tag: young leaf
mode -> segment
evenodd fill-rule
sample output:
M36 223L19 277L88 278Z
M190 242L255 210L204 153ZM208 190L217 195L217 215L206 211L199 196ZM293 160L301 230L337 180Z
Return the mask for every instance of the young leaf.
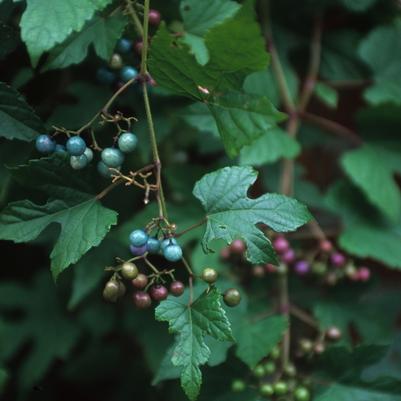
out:
M255 181L258 173L250 167L239 167L235 166L221 169L206 175L196 183L193 193L201 202L206 211L207 227L202 242L205 252L211 251L208 245L211 240L222 238L229 244L235 239L241 238L247 243L247 259L254 264L261 263L276 262L275 253L269 240L260 229L254 226L259 223L265 224L275 231L280 232L293 231L310 220L311 216L306 207L294 199L275 194L266 194L256 199L250 199L247 195L249 188Z
M243 325L239 329L235 331L235 335L237 342L236 356L253 369L260 360L267 356L273 348L281 339L288 325L288 320L283 316L275 316L254 322L243 322Z
M31 141L36 137L38 133L45 132L45 129L39 118L16 90L8 86L4 83L0 82L0 137L4 137L8 139L16 139L26 141Z
M117 218L117 213L102 206L96 198L92 198L76 193L75 201L52 200L44 205L37 205L27 200L14 202L8 205L0 214L0 239L13 241L17 243L30 241L38 237L41 232L52 223L58 223L61 227L61 231L50 256L52 261L51 268L54 279L66 268L77 261L91 248L100 244L112 225L116 224Z
M209 335L219 341L233 341L230 325L224 310L221 306L220 300L221 296L216 288L213 288L209 291L205 291L192 305L188 305L177 300L169 299L161 303L156 309L155 315L157 320L169 322L169 331L177 334L177 338L172 358L173 365L182 367L181 378L181 384L188 397L192 400L196 399L199 393L202 380L200 366L206 363L210 357L210 350L205 342L205 336Z
M127 21L124 17L117 15L105 18L101 17L96 17L87 23L81 31L71 34L66 40L51 51L48 59L43 69L44 71L48 70L65 68L73 64L78 64L86 58L90 44L93 45L96 53L99 57L107 61L109 60L113 53L114 48L117 41L121 36L126 25Z
M328 107L333 109L337 108L338 102L338 94L336 90L329 86L321 82L317 82L315 86L314 91L315 95Z
M340 0L341 3L346 7L352 11L359 12L365 11L366 10L374 4L377 0Z
M50 8L47 0L27 0L27 6L25 11L22 16L20 23L22 40L24 41L28 49L32 65L36 66L41 55L63 41L73 32L80 31L86 22L93 16L95 12L101 10L109 4L112 0L53 0Z

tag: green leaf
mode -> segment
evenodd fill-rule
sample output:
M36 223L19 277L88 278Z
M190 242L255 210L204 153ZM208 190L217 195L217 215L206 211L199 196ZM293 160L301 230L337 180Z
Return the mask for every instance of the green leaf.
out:
M96 53L99 57L107 61L111 58L116 42L121 36L127 23L126 19L118 14L107 18L99 17L95 17L85 25L81 31L71 34L66 40L51 51L48 59L43 69L44 71L48 70L65 68L73 64L78 64L87 57L89 46L93 45Z
M210 290L205 292L191 305L175 300L169 299L163 302L156 308L155 315L157 320L169 322L169 329L171 333L177 333L177 338L173 352L172 361L174 365L182 367L181 378L181 384L188 397L193 401L198 396L202 379L200 366L206 363L210 357L210 350L205 342L205 336L208 335L220 341L233 341L230 325L225 313L221 306L220 300L221 296L215 287Z
M76 193L75 201L71 199L67 202L62 200L52 200L43 205L37 205L27 200L14 202L8 205L0 214L0 239L13 241L17 243L30 241L38 237L41 232L52 223L58 223L61 227L60 234L51 253L51 270L55 280L61 272L71 264L76 262L91 248L100 244L112 225L116 224L117 218L117 213L102 206L96 198L92 198Z
M240 153L240 165L248 165L259 166L270 163L273 163L277 161L281 158L287 158L287 159L296 157L300 151L300 147L297 141L291 137L284 131L280 128L273 128L259 138L257 139L248 146L243 147Z
M269 240L260 229L254 225L259 224L265 224L273 230L279 232L293 231L310 220L311 216L306 207L294 199L275 194L266 194L256 199L251 199L246 196L249 188L255 181L258 173L249 167L238 167L227 167L206 175L196 183L193 193L201 202L206 212L207 224L206 231L203 237L202 242L205 252L211 252L208 243L215 239L222 239L229 243L236 239L241 238L247 243L247 259L254 264L261 263L276 262L274 251Z
M260 137L269 130L275 127L277 123L285 119L285 115L277 111L267 98L254 95L249 95L238 92L230 92L220 96L215 96L208 102L208 106L215 119L219 132L227 153L231 157L237 156L243 146L249 145L256 139Z
M251 321L243 322L243 324L239 329L235 331L235 335L237 342L236 356L240 359L252 369L257 365L260 360L267 356L274 347L281 339L288 325L288 319L283 316L275 316L254 322Z
M327 106L334 109L337 108L338 102L338 94L336 90L325 84L321 82L317 82L315 86L314 91L316 96Z
M279 107L280 103L280 96L277 83L275 79L274 75L271 69L267 69L269 70L255 72L247 76L244 82L243 88L246 93L256 95L262 96L266 96L271 101L274 106Z
M359 49L359 53L362 58L372 69L375 81L372 87L368 88L365 94L365 98L372 104L376 105L389 102L399 105L401 105L401 81L399 76L399 72L401 68L401 47L399 39L401 32L401 22L396 24L387 26L381 26L372 31L361 43Z
M15 139L27 141L31 141L41 132L45 132L44 127L38 117L17 91L1 82L0 83L0 136L9 139Z
M373 5L377 0L340 0L341 3L346 7L352 11L358 12L365 11Z
M27 0L27 6L23 14L20 22L21 32L21 36L27 47L30 57L32 65L36 66L41 55L45 52L50 50L56 45L64 41L71 33L82 29L86 21L93 17L95 12L101 10L109 4L112 0L53 0L50 8L47 0Z
M8 374L6 370L2 368L0 368L0 394L1 394L5 387L7 383L8 379Z
M359 149L344 154L341 161L342 167L355 184L363 191L369 201L391 219L395 221L401 216L401 196L400 191L393 177L394 172L393 157L391 151L376 145L366 144Z
M18 33L13 26L4 23L0 20L0 36L2 39L2 45L0 49L0 60L4 59L8 54L15 50L18 44Z

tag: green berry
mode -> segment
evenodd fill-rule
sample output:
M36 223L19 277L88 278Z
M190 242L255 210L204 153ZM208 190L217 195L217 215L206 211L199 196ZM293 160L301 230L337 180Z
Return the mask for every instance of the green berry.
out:
M260 378L264 377L266 373L264 367L262 365L258 365L254 368L253 373L253 375L258 378Z
M272 385L267 383L263 383L259 388L259 391L262 396L267 397L268 397L274 394L274 390Z
M294 392L294 399L297 401L309 401L310 399L310 392L307 388L303 387L297 387Z
M233 392L241 392L245 390L246 386L245 382L243 380L237 379L233 381L231 385L231 388Z
M117 53L114 53L111 58L109 64L110 68L114 69L118 69L122 68L123 64L123 61L121 55Z
M239 304L241 300L241 296L240 292L236 289L235 288L231 288L226 290L223 296L224 303L228 306L230 307L234 307L238 305Z
M125 279L132 280L136 278L138 276L139 272L137 267L134 263L126 262L121 266L121 274Z
M275 383L273 387L274 389L274 393L279 396L287 394L288 390L288 386L286 382L280 381L279 381Z
M106 284L103 291L103 297L106 301L111 302L116 302L119 296L119 284L117 280L111 279Z
M285 367L284 372L287 376L292 377L294 377L296 374L296 369L294 365L290 363L288 363Z
M314 262L312 265L312 272L317 275L323 275L326 273L327 269L327 267L325 263L321 262Z
M276 360L280 357L281 351L280 353L280 348L278 346L274 346L269 355L272 359Z
M265 363L264 368L266 372L267 375L269 375L273 374L276 370L276 365L273 361L269 361Z
M218 274L216 270L212 268L205 268L203 271L201 276L202 280L203 280L208 283L211 284L215 283L218 277Z

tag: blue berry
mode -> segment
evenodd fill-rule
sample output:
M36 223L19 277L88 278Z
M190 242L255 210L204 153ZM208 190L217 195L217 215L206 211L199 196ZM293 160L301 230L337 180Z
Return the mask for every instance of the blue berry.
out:
M88 164L88 160L86 156L85 155L81 155L79 156L71 156L70 159L70 164L73 169L78 170L85 168Z
M178 245L178 243L176 239L174 238L167 238L162 241L161 242L161 249L163 252L165 248L170 245Z
M65 154L67 153L66 150L65 146L60 144L56 144L55 151L55 153L60 154Z
M175 262L179 261L182 257L183 255L181 247L178 245L167 245L163 250L163 255L167 260L171 262Z
M142 229L139 229L132 231L129 236L129 240L131 244L137 247L140 247L146 244L149 238L148 234L143 230Z
M92 150L91 149L87 147L85 150L84 154L87 158L88 159L88 163L90 163L93 159L94 155Z
M106 148L102 151L101 156L101 158L105 165L109 167L116 168L121 166L124 160L124 156L122 152L118 149L114 148Z
M146 244L147 250L148 252L153 253L155 254L159 252L160 248L160 242L157 238L151 237L150 236Z
M37 150L41 153L49 154L55 151L56 145L55 141L48 135L42 134L44 135L39 135L36 139L35 145Z
M139 247L133 246L135 245L130 245L130 249L131 253L135 256L140 256L144 255L147 251L146 245L144 245Z
M78 136L74 136L69 138L66 144L66 147L69 154L73 156L79 156L83 155L86 149L86 144L84 140L80 137Z
M132 46L132 41L129 40L125 38L121 38L117 43L116 48L117 51L121 53L127 53L131 50Z
M99 161L97 165L97 169L100 175L101 175L106 178L111 178L112 173L107 165L101 161Z
M122 134L121 134L118 140L118 144L119 148L122 152L128 153L133 151L136 148L138 140L136 135L130 132L126 132Z
M96 77L97 79L100 83L105 84L110 84L114 83L116 79L116 75L111 71L107 68L103 67L101 67L97 70Z
M133 67L129 66L125 66L121 69L120 73L120 77L123 82L127 82L134 78L138 75L138 71Z

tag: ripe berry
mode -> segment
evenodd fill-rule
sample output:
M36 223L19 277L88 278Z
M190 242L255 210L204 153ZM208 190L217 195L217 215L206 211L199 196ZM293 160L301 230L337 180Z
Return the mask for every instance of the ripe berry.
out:
M100 67L97 71L96 76L97 79L100 83L108 85L113 83L116 79L116 75L111 71L109 69L104 67Z
M272 385L268 383L264 383L259 387L259 391L261 395L265 397L269 397L273 395L274 394L274 390Z
M156 9L151 9L149 12L149 23L152 25L157 26L159 25L161 20L161 16L159 12L160 11L154 10Z
M150 307L152 303L151 296L150 298L149 294L143 291L139 291L135 293L134 293L133 297L135 306L139 309L145 309Z
M308 389L304 387L297 387L294 392L294 399L297 401L309 401L310 399L310 393Z
M280 381L279 381L275 383L273 387L274 389L274 393L279 396L287 394L288 390L288 386L286 382Z
M133 263L129 262L124 262L121 268L121 272L122 276L126 279L131 280L135 279L138 275L139 274L137 266Z
M370 278L370 269L366 267L360 267L357 271L357 276L360 281L365 282L369 280Z
M145 274L139 273L135 279L133 280L132 281L133 286L138 289L142 289L146 287L148 283L148 278Z
M70 159L70 164L73 169L78 170L85 168L88 164L88 160L86 156L84 154L80 156L71 156Z
M150 288L150 295L153 300L157 301L161 301L166 299L168 295L168 291L166 287L162 285L155 285Z
M223 296L224 303L228 306L231 307L237 306L240 302L241 300L241 296L238 290L234 288L229 288L231 289L226 290Z
M319 247L322 252L329 253L333 250L333 244L328 240L323 240L319 242Z
M252 275L255 277L260 278L264 277L265 273L265 270L263 266L259 265L256 265L252 267Z
M241 255L246 251L246 245L244 241L240 239L237 239L233 241L232 242L230 245L230 249L231 253Z
M101 175L106 178L110 178L112 175L113 174L109 167L102 161L99 161L97 165L97 169L100 175Z
M172 245L178 245L178 243L176 239L174 238L167 238L162 241L161 242L161 250L163 251L167 246Z
M289 243L284 236L278 236L273 242L273 246L276 252L280 254L286 252L289 248Z
M37 150L41 153L48 154L54 152L56 148L56 144L54 140L48 135L42 134L44 135L40 135L36 138L35 145Z
M335 326L332 326L327 329L325 334L328 339L332 341L337 341L341 338L342 334L339 328Z
M245 382L243 380L237 379L233 381L231 385L231 388L233 392L241 392L245 390L246 386Z
M110 67L110 68L115 69L119 69L122 67L123 63L122 57L117 53L114 53L111 58L109 63Z
M73 156L78 156L83 155L86 149L86 144L84 140L81 137L77 136L73 136L68 139L66 144L66 148L69 154Z
M276 360L280 357L281 353L280 348L277 346L275 346L270 352L269 357L275 360Z
M119 39L116 45L116 50L121 53L127 53L131 50L132 46L132 41L129 40L125 38L120 38L122 39Z
M138 41L134 44L134 46L135 52L139 55L141 55L142 54L143 42L142 40Z
M120 78L123 82L127 82L134 78L138 76L138 72L134 67L130 66L125 66L121 69L120 74Z
M143 230L141 229L137 229L133 231L132 231L129 236L129 240L131 244L137 247L140 247L146 244L149 238L148 234Z
M169 245L163 249L163 255L167 260L171 262L175 262L179 261L182 257L183 255L181 247L178 245Z
M179 281L173 281L170 285L170 293L174 296L178 297L180 296L184 293L185 287L183 283Z
M265 271L268 273L273 273L277 272L277 267L272 264L269 263L265 265Z
M216 270L212 268L205 268L202 273L201 276L202 280L203 280L208 283L211 284L215 283L218 277L218 274Z
M269 375L273 374L276 370L276 365L273 361L269 361L265 363L264 368L266 372L267 375Z
M154 254L158 253L160 249L160 242L157 238L151 237L149 237L147 241L146 246L148 252Z
M121 166L124 161L124 156L122 152L118 149L114 148L105 148L102 152L101 154L101 158L105 165L112 168L116 168Z
M60 144L56 144L55 149L55 153L60 154L66 154L67 152L65 146L64 146Z
M229 259L229 258L231 254L230 248L229 247L225 247L221 249L220 254L221 259L225 260Z
M261 365L257 365L253 370L253 374L256 378L260 378L264 377L266 372L265 371L264 367Z
M316 354L321 354L325 351L325 347L324 343L320 342L319 342L315 344L313 349Z
M281 258L284 263L289 264L295 261L296 255L295 257L295 252L294 250L290 248L281 255Z
M87 147L84 152L84 154L86 157L88 161L89 164L93 159L94 155L92 150L91 149Z
M118 144L119 148L122 152L127 153L132 152L136 148L138 140L136 135L130 132L126 132L122 134L121 134L118 140Z
M106 301L111 302L116 302L119 296L119 284L116 280L110 279L106 284L103 291L103 297Z
M144 255L147 251L147 249L146 244L140 247L137 247L131 244L130 246L130 250L133 255L136 256L140 256Z
M295 263L294 268L295 272L299 275L304 275L308 273L310 269L310 263L304 260L300 260Z
M346 260L345 256L341 253L340 252L336 252L332 254L330 258L331 264L336 267L341 267L345 265Z

